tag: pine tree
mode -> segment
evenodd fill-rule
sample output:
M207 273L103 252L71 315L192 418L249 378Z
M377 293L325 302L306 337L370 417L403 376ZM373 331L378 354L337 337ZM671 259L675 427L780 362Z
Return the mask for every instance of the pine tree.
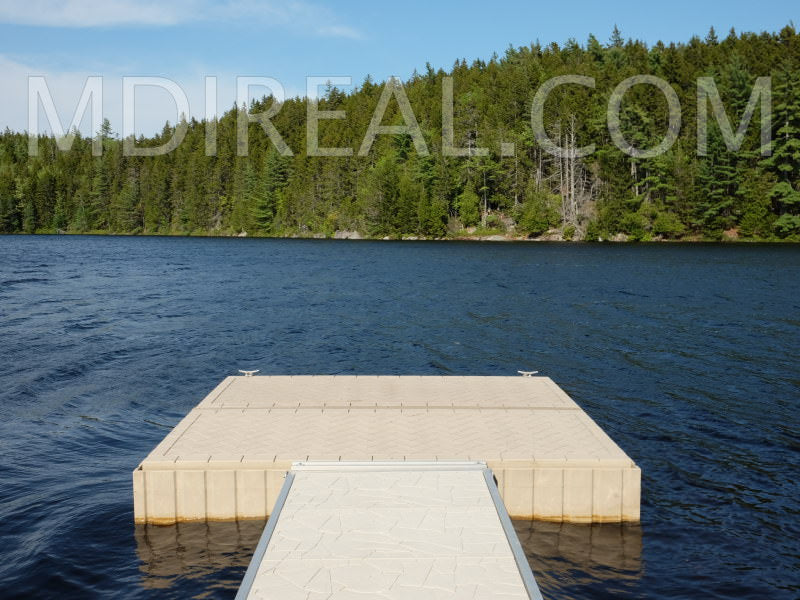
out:
M253 215L256 227L261 233L268 234L274 232L273 225L283 191L288 186L290 171L290 162L288 158L281 155L273 146L266 155L264 171L264 181L257 184L260 188L253 198L252 204L253 208Z
M560 219L559 208L561 201L560 197L536 185L535 181L531 181L526 192L526 199L520 209L518 219L518 226L520 231L531 235L540 235L559 224Z
M449 72L428 65L403 85L432 154L420 156L407 135L379 136L368 156L313 158L304 155L307 106L305 98L288 98L272 121L295 155L280 156L259 123L249 124L249 157L237 157L237 121L241 110L234 107L217 119L217 156L205 156L206 122L188 121L185 140L174 152L160 157L126 157L108 119L93 137L102 144L103 156L92 156L92 140L77 135L70 153L59 152L53 137L40 136L38 157L27 157L28 135L7 129L0 133L0 231L96 231L281 235L331 234L342 227L381 237L413 233L437 238L479 221L491 226L505 226L512 217L519 232L532 233L555 227L594 239L624 233L639 239L692 237L717 238L727 229L753 239L800 239L800 37L792 25L774 33L752 34L732 32L721 41L714 30L683 43L645 43L626 40L616 26L606 46L591 35L583 46L574 41L513 47L487 60L455 60ZM680 99L684 119L680 135L670 151L656 158L632 158L616 147L609 135L606 120L607 99L616 84L636 73L651 73L668 81ZM740 151L729 152L714 121L710 122L708 156L697 157L695 127L698 76L714 76L734 129L748 104L755 76L772 76L774 101L772 157L762 157L757 116L748 128ZM344 110L346 120L324 120L320 128L320 146L358 148L384 84L369 77L349 94L331 85L320 102L320 110ZM639 148L652 147L662 139L668 122L662 95L645 84L629 89L622 106L622 126L626 141ZM532 98L545 80L571 72L595 78L595 89L565 85L552 92L546 105L545 130L559 144L575 148L594 142L597 151L586 158L550 156L535 140L529 124ZM456 157L441 154L443 77L454 77L454 146L468 149L466 156ZM136 140L139 146L161 146L176 129L168 122L158 134ZM403 120L392 102L383 122L397 124ZM561 209L554 223L550 207L553 192L559 194ZM265 110L273 101L272 97L253 102L252 111Z
M19 230L19 215L17 209L17 204L14 193L13 166L6 164L0 164L0 232L5 233L12 233Z
M477 225L481 219L480 199L472 184L468 184L458 198L458 213L462 223L466 227L471 227Z
M615 48L622 48L624 45L624 40L622 36L621 32L615 23L610 40L611 46Z
M778 215L774 225L776 233L782 237L800 234L800 72L785 70L776 89L777 102L774 111L774 119L777 129L774 136L772 156L762 162L776 172L778 179L769 194Z

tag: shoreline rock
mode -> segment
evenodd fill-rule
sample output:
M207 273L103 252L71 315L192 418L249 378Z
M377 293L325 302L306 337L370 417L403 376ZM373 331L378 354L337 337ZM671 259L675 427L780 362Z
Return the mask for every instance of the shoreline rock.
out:
M363 239L359 232L357 231L342 230L338 230L333 234L333 239L341 239L358 240Z

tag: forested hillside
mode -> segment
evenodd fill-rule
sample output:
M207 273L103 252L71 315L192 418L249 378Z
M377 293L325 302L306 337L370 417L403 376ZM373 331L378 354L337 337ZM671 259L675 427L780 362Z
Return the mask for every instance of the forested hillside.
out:
M607 44L597 40L508 48L503 55L470 64L458 59L450 71L425 69L402 83L431 154L420 157L409 135L379 135L367 157L356 156L384 85L368 78L350 92L328 88L319 110L346 110L346 119L320 121L320 147L353 147L352 157L311 157L306 155L306 99L288 99L272 121L294 154L280 156L259 124L249 124L249 157L237 156L235 107L219 118L217 156L205 156L205 122L191 121L184 142L171 153L156 157L126 157L110 123L102 129L104 155L92 157L90 138L78 138L69 152L59 152L53 138L41 138L39 156L29 158L27 134L6 130L0 137L0 232L111 232L115 233L307 236L354 230L367 237L491 235L495 233L573 239L800 239L800 37L791 25L778 33L709 35L682 43L648 45L623 38L616 29ZM678 140L668 152L655 158L633 158L615 147L607 126L606 109L612 89L626 77L649 73L670 82L680 100L683 120ZM714 118L709 121L707 156L697 155L697 78L713 76L734 131L740 121L757 77L772 76L773 126L771 156L762 156L760 141L760 111L756 111L739 152L729 152ZM667 131L668 113L665 97L653 86L638 85L625 95L620 124L626 139L640 147L655 146ZM584 159L558 159L545 152L533 138L530 116L531 101L540 85L552 77L569 74L595 77L596 89L573 85L556 88L546 105L545 124L551 138L572 147L595 143L596 151ZM454 83L454 140L457 147L490 149L487 156L446 157L442 151L442 79L450 74ZM157 146L171 137L175 127L167 124L160 136L136 141L140 146ZM383 123L403 124L397 103L391 101ZM248 108L252 113L264 111L273 101L268 97Z

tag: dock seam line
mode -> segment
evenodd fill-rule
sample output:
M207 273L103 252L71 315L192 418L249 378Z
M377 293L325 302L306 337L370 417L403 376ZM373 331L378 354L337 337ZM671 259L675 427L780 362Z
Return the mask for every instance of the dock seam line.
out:
M348 412L352 409L359 410L370 410L374 411L378 408L382 409L405 410L422 410L426 409L464 411L468 410L475 411L508 410L562 411L582 411L581 407L539 407L517 406L447 406L443 405L437 406L419 406L397 405L365 406L303 405L299 406L249 406L245 407L239 406L197 407L193 409L199 412L212 410L216 411L257 410L271 411L290 410L296 412L300 410L347 410Z
M230 379L227 384L223 387L211 401L210 404L212 404L231 386L235 380L235 378L230 378Z
M196 416L180 433L175 440L164 453L164 455L168 454L182 437L185 433L200 417L203 413L199 412Z

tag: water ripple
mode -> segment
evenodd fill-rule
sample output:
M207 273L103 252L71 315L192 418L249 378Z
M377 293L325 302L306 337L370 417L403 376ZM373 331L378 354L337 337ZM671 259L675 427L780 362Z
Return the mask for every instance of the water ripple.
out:
M800 412L800 323L796 298L800 297L800 248L789 246L660 246L504 245L152 238L48 237L0 237L0 497L1 597L233 598L263 524L258 522L146 527L133 527L130 472L175 423L224 376L242 368L260 368L263 373L514 374L519 369L539 370L559 382L643 468L642 526L514 523L547 598L797 598L800 594L800 488Z

